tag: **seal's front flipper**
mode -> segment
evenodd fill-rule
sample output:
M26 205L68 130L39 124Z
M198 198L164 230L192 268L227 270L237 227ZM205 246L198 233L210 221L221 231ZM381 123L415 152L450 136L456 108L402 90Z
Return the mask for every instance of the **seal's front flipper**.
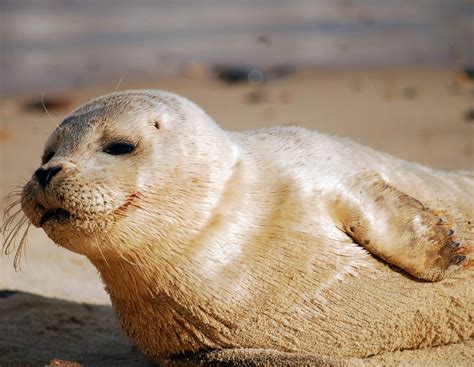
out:
M470 257L473 249L462 234L457 231L456 224L449 213L430 209L426 207L419 201L403 193L377 176L364 176L351 179L348 184L342 186L338 193L338 197L333 204L334 217L340 224L343 231L355 241L374 255L418 278L431 281L441 280L463 267L471 266L473 262Z

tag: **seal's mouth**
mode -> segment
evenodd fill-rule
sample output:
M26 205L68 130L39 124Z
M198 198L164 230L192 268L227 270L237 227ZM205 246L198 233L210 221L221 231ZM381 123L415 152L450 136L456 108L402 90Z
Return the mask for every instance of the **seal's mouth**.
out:
M61 208L56 208L58 209L47 210L42 216L39 224L41 228L46 222L47 222L51 220L68 219L69 219L71 215L68 211Z

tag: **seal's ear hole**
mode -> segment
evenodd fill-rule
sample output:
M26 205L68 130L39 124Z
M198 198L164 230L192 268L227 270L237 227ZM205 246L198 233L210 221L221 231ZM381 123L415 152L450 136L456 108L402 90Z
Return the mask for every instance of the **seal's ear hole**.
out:
M155 121L154 124L155 128L159 130L160 129L160 125L159 121Z

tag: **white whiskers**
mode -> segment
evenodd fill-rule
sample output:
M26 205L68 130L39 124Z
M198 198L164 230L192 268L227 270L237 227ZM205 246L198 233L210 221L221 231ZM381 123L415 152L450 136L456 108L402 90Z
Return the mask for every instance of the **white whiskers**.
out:
M17 189L18 190L12 190L7 197L9 199L14 199L5 209L3 215L3 223L0 230L4 238L2 249L3 254L8 255L16 251L14 259L14 266L15 270L20 271L21 269L21 260L24 253L26 258L26 248L28 236L28 232L31 224L24 214L21 208L21 190Z

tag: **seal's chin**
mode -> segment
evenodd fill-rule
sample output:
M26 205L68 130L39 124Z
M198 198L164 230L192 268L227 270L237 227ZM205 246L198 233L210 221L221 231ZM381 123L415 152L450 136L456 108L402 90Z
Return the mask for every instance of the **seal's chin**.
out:
M63 222L69 219L71 216L70 212L66 210L61 208L57 208L57 209L46 210L42 216L39 223L39 226L42 227L47 223L53 221L59 222Z

